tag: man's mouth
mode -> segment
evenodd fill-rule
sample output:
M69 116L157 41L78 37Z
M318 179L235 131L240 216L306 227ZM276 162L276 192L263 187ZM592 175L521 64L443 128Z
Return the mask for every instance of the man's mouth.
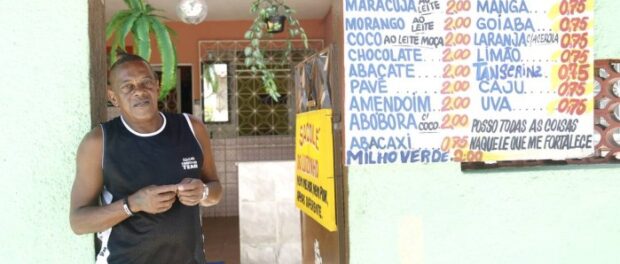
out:
M144 100L142 100L137 102L132 106L137 107L141 107L150 105L150 100L146 99Z

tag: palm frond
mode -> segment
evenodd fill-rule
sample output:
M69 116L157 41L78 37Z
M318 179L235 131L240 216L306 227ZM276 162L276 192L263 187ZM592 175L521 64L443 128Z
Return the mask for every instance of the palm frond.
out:
M132 13L131 10L122 10L115 14L108 23L107 22L105 33L106 31L105 39L108 40L118 29L123 23L126 18Z
M116 62L117 58L117 51L116 51L119 46L119 44L120 38L116 37L114 38L113 39L110 47L109 58L109 67L110 67Z
M143 0L124 0L125 2L131 9L136 10L140 10L144 11L145 9L145 4Z
M126 19L124 23L119 30L118 34L116 36L119 40L119 47L125 50L126 49L125 40L128 34L132 29L137 19L141 14L140 12L134 12Z
M166 24L164 24L169 33L172 37L177 37L177 32L172 28Z
M161 21L154 17L149 17L150 22L157 41L158 46L161 54L162 70L162 90L160 94L160 99L163 99L176 85L176 51L171 39L168 31L164 24Z
M123 0L127 6L131 9L135 8L134 7L133 4L134 3L129 0Z
M150 61L151 52L150 35L150 23L148 17L143 15L136 20L134 30L135 28L135 34L136 38L134 39L136 43L137 51L138 55L143 58L147 61Z
M154 11L164 11L161 9L156 9L149 4L146 4L145 7L145 12L148 14L152 13Z

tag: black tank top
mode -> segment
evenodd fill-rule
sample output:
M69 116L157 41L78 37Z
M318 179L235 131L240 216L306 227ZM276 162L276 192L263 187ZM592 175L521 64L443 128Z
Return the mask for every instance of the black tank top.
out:
M149 185L178 184L184 177L200 178L200 171L203 161L201 147L194 135L188 116L177 114L161 114L164 120L162 127L156 132L148 134L141 134L134 131L119 117L102 124L104 144L103 167L104 189L102 196L103 203L108 204L124 198ZM204 254L200 212L198 206L185 206L177 200L169 211L159 214L151 214L140 212L107 230L98 234L103 246L97 257L97 264L159 263L200 264L206 263Z

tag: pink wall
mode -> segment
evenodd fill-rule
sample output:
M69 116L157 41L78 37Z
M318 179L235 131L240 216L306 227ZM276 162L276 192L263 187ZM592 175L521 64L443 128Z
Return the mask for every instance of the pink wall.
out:
M167 23L177 34L172 41L176 44L178 61L179 64L191 64L193 72L193 97L197 99L200 95L200 79L198 45L198 41L203 40L242 40L245 33L250 26L252 21L209 21L196 25L190 25L179 22L171 22ZM314 20L301 20L300 23L310 39L325 39L325 27L331 27L332 25L324 23L325 19L318 19ZM157 52L153 52L151 62L155 64L160 63L160 57ZM274 39L280 39L285 38L287 34L274 35ZM156 43L152 48L156 50Z
M210 21L204 22L198 25L191 25L178 22L168 22L167 25L171 27L178 35L172 37L177 49L177 58L179 64L192 64L193 90L193 97L197 99L200 95L200 76L198 46L198 41L205 40L243 40L244 34L250 26L252 21L248 20L235 20L231 21ZM306 32L309 39L323 39L326 47L332 43L332 33L334 29L331 10L323 19L300 20L300 23ZM153 49L151 63L156 64L161 63L160 56L157 50L156 40L152 39ZM286 38L288 34L275 34L273 39L281 39ZM127 46L132 45L131 37L127 39Z

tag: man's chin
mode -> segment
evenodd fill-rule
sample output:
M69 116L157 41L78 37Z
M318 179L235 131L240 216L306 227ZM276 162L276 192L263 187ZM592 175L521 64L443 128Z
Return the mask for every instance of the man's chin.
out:
M141 106L133 107L126 113L125 114L130 116L134 118L135 119L145 120L146 119L150 119L158 115L159 112L157 108L153 108L153 107L149 105L150 106Z

